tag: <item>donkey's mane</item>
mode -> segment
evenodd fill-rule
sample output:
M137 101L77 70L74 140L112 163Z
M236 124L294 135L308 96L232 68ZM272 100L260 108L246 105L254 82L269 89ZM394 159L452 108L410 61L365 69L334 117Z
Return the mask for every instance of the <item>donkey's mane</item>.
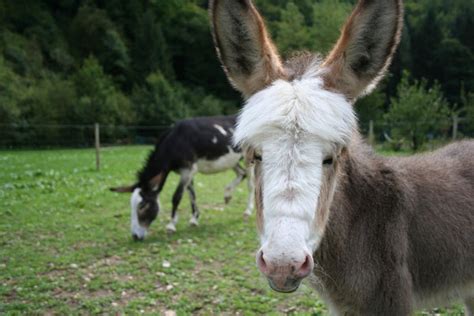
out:
M298 51L296 52L292 52L284 63L284 67L286 71L288 81L292 81L297 79L301 79L303 76L307 75L308 69L312 69L316 70L320 69L323 59L321 55L317 54L307 51Z

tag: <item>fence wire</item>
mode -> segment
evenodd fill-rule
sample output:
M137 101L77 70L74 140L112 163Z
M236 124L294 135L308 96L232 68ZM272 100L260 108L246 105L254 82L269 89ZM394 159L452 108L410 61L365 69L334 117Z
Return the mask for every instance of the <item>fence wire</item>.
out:
M0 124L0 148L6 149L35 148L54 148L58 147L79 148L94 147L94 124ZM100 143L105 146L112 145L154 144L163 132L170 127L161 125L153 126L119 125L100 125ZM417 127L425 130L428 139L438 139L451 140L454 135L456 139L474 137L474 123L464 119L460 119L455 123L451 120L443 122L416 122ZM409 128L415 123L403 122L392 124L382 121L372 121L372 136L369 122L359 122L360 132L378 143L385 142L393 133L396 129Z
M5 125L0 125L0 148L42 148L65 147L76 148L93 147L95 142L94 133L94 125L48 124L22 125ZM100 144L105 145L151 144L154 144L163 132L169 128L169 126L138 126L100 125Z

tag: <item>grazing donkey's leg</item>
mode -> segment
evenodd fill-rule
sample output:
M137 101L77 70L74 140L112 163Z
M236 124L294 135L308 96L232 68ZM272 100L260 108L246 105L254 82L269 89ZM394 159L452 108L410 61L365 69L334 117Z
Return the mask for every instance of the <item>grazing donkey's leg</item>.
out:
M177 210L180 202L185 188L187 188L194 175L197 171L197 167L194 163L190 169L181 169L180 174L181 178L179 183L173 195L172 202L172 206L171 221L166 227L168 232L172 233L176 231L176 226L178 219Z
M192 179L191 181L187 187L187 188L189 195L192 211L192 217L189 222L191 226L198 226L198 219L200 214L199 211L196 201L196 195L194 190L193 181Z
M239 165L241 164L237 164L233 169L233 170L236 174L236 178L229 184L226 186L224 196L225 204L229 203L236 188L242 181L245 178L246 174L245 170Z
M244 218L249 218L252 213L254 207L255 195L254 174L254 166L252 165L247 167L246 174L247 172L247 178L248 194L247 207L244 213Z

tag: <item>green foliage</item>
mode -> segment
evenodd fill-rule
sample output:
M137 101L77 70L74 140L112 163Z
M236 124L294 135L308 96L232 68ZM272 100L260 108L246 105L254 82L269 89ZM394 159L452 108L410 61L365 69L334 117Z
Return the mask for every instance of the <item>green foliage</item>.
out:
M103 66L107 73L114 76L114 80L121 82L125 81L125 75L128 70L130 61L128 54L128 50L121 36L118 32L115 25L110 19L106 11L87 5L80 8L72 23L71 30L71 44L82 58L87 58L90 54L95 55Z
M117 90L109 76L105 74L97 59L93 57L90 57L85 60L83 65L73 77L73 81L75 84L78 97L78 102L73 108L74 117L76 122L80 122L83 124L91 124L96 122L104 124L113 124L131 121L133 117L131 113L130 103L127 97Z
M360 127L363 133L367 134L369 127L370 120L374 122L374 134L379 136L383 132L382 127L383 117L384 111L385 95L382 91L383 87L379 87L374 91L370 94L358 100L355 105L355 108L359 122Z
M338 0L321 0L306 8L306 11L312 12L312 16L306 17L300 7L293 2L288 2L282 11L279 20L272 24L276 34L276 41L281 52L285 54L298 50L309 50L325 54L328 53L339 37L341 27L350 12L352 5Z
M436 133L441 136L449 127L451 114L448 104L444 98L439 85L435 84L432 88L428 88L426 81L421 81L415 80L412 84L409 79L409 73L405 72L399 85L398 90L397 97L391 99L390 109L384 116L391 129L392 137L398 140L403 139L409 141L413 150L418 150L428 139L430 133Z
M329 52L329 51L336 42L340 34L341 27L349 15L353 6L352 4L339 0L322 0L315 3L313 9L313 19L314 23L313 27L314 41L314 48L318 51L325 54Z
M189 110L186 105L183 98L183 89L178 85L172 85L159 71L151 74L147 77L145 86L135 90L134 95L134 102L138 112L143 115L139 118L139 124L148 125L168 125L177 120L185 117L189 114Z
M0 76L5 79L0 85L5 94L0 96L0 122L25 126L50 122L57 124L89 124L97 120L107 124L129 124L166 125L182 117L196 115L211 115L235 113L241 101L240 95L231 88L216 57L210 33L206 0L128 1L124 0L52 1L14 1L0 0ZM357 107L362 127L366 127L370 119L376 120L376 128L383 125L383 114L388 108L389 99L395 96L404 70L409 69L416 80L426 82L426 89L433 87L437 81L452 110L458 111L463 101L460 91L464 89L467 95L474 92L474 45L472 33L474 26L474 7L471 0L405 0L406 13L405 27L399 53L394 59L388 78L376 93L359 101ZM341 28L356 0L255 0L264 17L276 43L283 55L288 56L294 51L303 49L326 54L337 40ZM474 122L467 119L459 126L464 134L474 130ZM30 132L22 132L11 139L35 139ZM96 61L88 60L92 55Z
M21 116L21 112L19 106L18 101L21 97L22 89L22 85L21 78L12 71L5 63L4 59L0 56L0 124L7 124L13 122L18 122Z
M411 52L413 63L412 68L414 77L418 79L426 78L430 87L436 80L450 103L459 103L461 86L464 85L467 91L474 91L474 65L473 61L474 47L471 33L474 26L474 7L471 0L460 0L455 2L444 0L433 1L429 0L416 1L411 0L406 3L407 29L410 35Z
M275 23L276 35L277 33L276 40L280 51L284 54L288 54L289 52L311 47L314 40L311 35L312 35L308 28L305 27L305 18L293 1L287 3L285 10L282 11L280 21Z
M168 45L164 36L161 25L154 19L156 19L152 11L147 11L143 17L138 23L135 29L135 41L132 50L132 56L133 60L132 69L135 80L139 82L144 81L150 72L160 71L168 77L173 77L174 73L171 61L171 55L169 54Z
M5 29L0 35L3 49L3 55L5 59L18 75L29 77L37 77L41 70L43 65L43 56L37 41L31 40L20 34L11 32Z

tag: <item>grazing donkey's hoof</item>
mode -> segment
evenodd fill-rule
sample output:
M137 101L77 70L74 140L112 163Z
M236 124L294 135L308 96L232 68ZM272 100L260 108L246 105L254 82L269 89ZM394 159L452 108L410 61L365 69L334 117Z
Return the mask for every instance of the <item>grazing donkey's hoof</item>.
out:
M195 227L199 226L199 223L197 218L193 217L192 217L189 222L190 226Z
M142 241L144 240L144 236L139 236L136 234L132 234L132 237L134 241Z
M231 202L232 197L230 196L225 196L224 199L224 201L226 205L229 204L230 200Z
M168 234L172 234L176 232L176 228L174 223L170 222L170 223L166 225L166 229Z

